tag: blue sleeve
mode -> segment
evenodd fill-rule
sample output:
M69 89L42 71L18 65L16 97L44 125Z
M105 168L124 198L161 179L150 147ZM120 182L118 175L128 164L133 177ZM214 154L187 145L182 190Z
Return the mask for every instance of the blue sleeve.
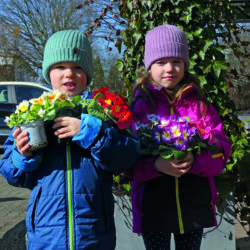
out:
M85 149L89 148L92 156L95 161L96 167L110 172L114 175L120 174L124 172L131 166L135 163L139 155L139 139L135 136L130 133L126 132L125 130L121 130L113 126L110 126L101 120L97 118L87 114L82 114L81 119L80 133L73 137L73 141Z
M32 189L36 184L37 180L37 170L32 171L28 172L24 171L16 166L18 164L17 161L14 164L12 156L18 152L14 153L14 143L15 145L14 139L11 132L11 135L9 136L4 144L4 153L0 161L0 173L7 181L10 185Z
M100 133L91 149L91 154L95 160L96 165L101 168L105 170L110 171L114 175L118 175L124 172L134 164L137 160L139 156L139 139L131 134L127 133L123 130L118 129L112 126L109 126L104 122L100 132Z
M97 137L101 129L102 125L102 121L99 119L91 115L86 114L82 114L81 117L81 119L80 132L72 138L72 142L73 141L82 147L86 149L89 148L94 141Z
M32 157L26 157L22 155L19 153L17 148L14 143L13 147L12 160L13 163L15 167L23 171L28 172L36 170L39 166L41 162L42 158L42 154L43 152L42 150L38 150L36 151L36 155Z

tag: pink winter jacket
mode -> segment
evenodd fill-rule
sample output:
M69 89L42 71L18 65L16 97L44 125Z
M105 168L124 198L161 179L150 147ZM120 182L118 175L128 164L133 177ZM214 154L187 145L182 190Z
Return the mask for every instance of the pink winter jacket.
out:
M174 113L177 117L188 116L192 122L202 118L210 124L213 137L216 141L216 145L220 147L220 151L214 155L208 151L204 150L199 154L194 154L194 163L192 169L186 174L179 178L163 174L156 171L154 163L156 157L145 155L141 156L135 165L129 169L126 173L130 180L132 188L131 192L133 215L133 232L137 233L157 231L157 230L170 232L183 233L197 229L213 226L217 224L215 214L215 206L217 198L217 193L213 177L219 175L223 170L228 160L231 149L231 143L225 135L222 123L214 107L210 104L207 108L200 104L193 86L189 86L184 91L180 99L171 102L164 88L154 87L148 87L153 101L155 104L155 114L162 116L169 116ZM133 109L136 118L135 122L139 121L143 122L147 121L147 115L152 113L150 104L146 102L144 98L139 98L136 102ZM206 195L210 201L201 201ZM212 214L209 219L208 213ZM203 186L204 188L204 197L203 194ZM147 193L145 191L147 186ZM200 191L199 195L197 190Z

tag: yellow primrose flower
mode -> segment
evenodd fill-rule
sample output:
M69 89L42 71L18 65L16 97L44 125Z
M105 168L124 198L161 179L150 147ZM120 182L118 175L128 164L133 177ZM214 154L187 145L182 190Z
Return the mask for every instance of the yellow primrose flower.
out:
M18 110L22 112L23 112L27 111L29 106L29 102L25 100L18 105Z
M186 139L188 138L188 135L184 130L183 134L183 138Z

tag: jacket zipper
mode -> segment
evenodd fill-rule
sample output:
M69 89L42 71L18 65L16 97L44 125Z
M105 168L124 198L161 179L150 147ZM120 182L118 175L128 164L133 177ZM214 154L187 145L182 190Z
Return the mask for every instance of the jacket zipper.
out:
M179 225L180 233L183 234L184 234L184 230L182 216L180 204L179 195L179 183L178 179L179 181L178 177L175 177L175 184L176 188L175 186L176 192L176 200L177 210Z
M184 234L184 229L182 217L180 202L179 195L179 181L178 177L175 177L175 183L176 199L177 212L178 216L179 228L181 234ZM174 102L176 101L176 97L175 97L172 102L165 92L163 92L166 97L168 100L170 104L170 114L174 114Z
M74 250L74 241L73 222L73 218L72 199L72 192L71 188L72 184L71 167L71 160L70 147L67 143L66 148L66 154L67 160L66 158L67 164L67 192L68 210L68 219L69 237L69 248L70 250Z

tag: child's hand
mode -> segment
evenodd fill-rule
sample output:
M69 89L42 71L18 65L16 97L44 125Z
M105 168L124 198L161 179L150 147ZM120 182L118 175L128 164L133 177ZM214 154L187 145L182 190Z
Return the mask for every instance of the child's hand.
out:
M14 130L13 135L13 136L16 140L16 146L20 154L21 154L26 157L31 157L33 155L32 152L28 152L29 146L28 142L29 140L28 132L22 132L20 128L18 127Z
M76 118L70 117L61 117L55 119L55 123L53 126L54 129L57 129L55 133L56 136L58 136L58 138L63 138L72 137L74 136L80 132L80 128L81 120Z
M192 167L194 158L192 152L188 152L188 153L184 160L180 161L177 160L172 158L170 159L166 159L160 156L156 159L155 164L156 170L163 173L177 177L179 177L184 174L188 172L191 168Z

